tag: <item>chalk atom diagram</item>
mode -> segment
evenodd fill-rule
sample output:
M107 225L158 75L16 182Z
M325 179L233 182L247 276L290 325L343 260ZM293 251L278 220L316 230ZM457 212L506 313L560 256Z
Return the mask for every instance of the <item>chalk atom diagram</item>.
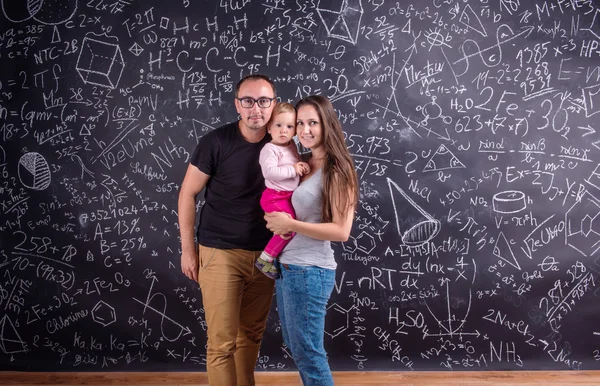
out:
M336 0L323 7L320 0L317 6L317 12L327 31L329 37L336 38L350 43L354 45L357 43L363 11L361 0Z
M112 39L107 37L105 38L114 40L114 42L102 40L95 37L86 36L82 42L80 53L77 61L76 68L85 83L112 89L116 88L120 80L125 65L119 45L116 37Z

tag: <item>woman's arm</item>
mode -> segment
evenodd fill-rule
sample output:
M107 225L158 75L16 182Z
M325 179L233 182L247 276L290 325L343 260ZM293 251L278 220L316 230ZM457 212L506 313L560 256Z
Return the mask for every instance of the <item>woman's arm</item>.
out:
M293 219L283 212L275 212L267 213L264 218L267 222L267 228L279 235L294 232L319 240L338 241L344 242L348 240L352 227L354 216L354 205L348 207L344 213L338 210L337 202L332 198L333 221L328 223L309 223ZM350 191L348 191L349 198L347 202L353 202L353 197Z

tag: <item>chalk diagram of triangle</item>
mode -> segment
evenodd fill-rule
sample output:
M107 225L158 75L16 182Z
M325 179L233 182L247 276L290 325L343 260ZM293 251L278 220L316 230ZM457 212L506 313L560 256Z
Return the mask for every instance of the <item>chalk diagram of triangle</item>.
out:
M0 349L6 354L10 354L26 352L26 348L25 345L13 323L6 314L0 321Z
M483 36L483 37L487 37L487 33L481 21L477 15L473 10L470 5L467 4L463 10L459 19L459 23L460 22L469 28L477 32Z
M437 171L444 170L452 169L465 168L464 164L444 145L442 144L428 161L423 170L423 172Z
M497 239L493 249L493 254L519 270L521 270L521 267L516 259L508 241L502 232L500 232Z

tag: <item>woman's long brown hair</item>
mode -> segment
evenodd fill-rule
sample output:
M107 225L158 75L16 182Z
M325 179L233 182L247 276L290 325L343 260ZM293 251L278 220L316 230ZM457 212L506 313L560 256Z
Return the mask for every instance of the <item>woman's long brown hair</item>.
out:
M319 116L322 132L322 144L325 150L325 157L323 165L323 191L322 222L329 222L333 221L332 198L336 197L337 209L344 217L350 207L355 207L358 201L358 194L359 190L358 179L354 164L345 142L343 131L332 104L327 98L319 95L313 95L303 99L296 104L296 110L303 106L311 106L315 108Z

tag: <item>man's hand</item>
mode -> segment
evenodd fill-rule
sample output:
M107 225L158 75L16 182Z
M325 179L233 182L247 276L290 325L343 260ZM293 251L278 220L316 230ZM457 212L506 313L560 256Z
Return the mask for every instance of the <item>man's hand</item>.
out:
M181 256L181 269L185 276L186 276L191 280L197 282L198 271L199 265L199 258L197 252L184 252Z

